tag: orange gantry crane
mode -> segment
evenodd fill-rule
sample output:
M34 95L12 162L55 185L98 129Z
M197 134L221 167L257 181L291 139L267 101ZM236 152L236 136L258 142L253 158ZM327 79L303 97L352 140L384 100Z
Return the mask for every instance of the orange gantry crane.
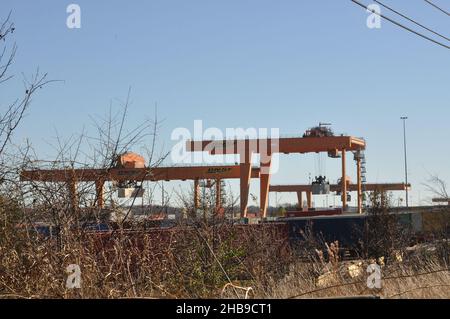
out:
M187 151L196 152L207 152L212 155L217 154L239 154L240 158L240 195L241 217L247 217L248 200L251 172L252 155L256 154L260 154L260 216L266 218L270 180L270 171L272 155L276 153L281 153L286 154L297 153L301 154L327 152L330 157L337 157L340 155L342 163L342 180L346 180L346 152L350 151L356 153L363 151L367 145L363 139L349 136L327 136L327 134L306 134L302 137L285 138L245 139L186 141L186 147ZM354 156L357 163L357 176L358 206L360 210L362 206L361 167L361 156ZM342 183L341 188L344 211L347 206L347 183Z
M207 166L187 166L155 167L149 168L145 166L144 159L139 155L132 153L128 153L119 157L116 166L108 169L51 169L45 170L39 169L22 171L20 177L20 181L57 182L66 183L69 188L70 198L72 207L78 207L78 200L76 192L76 185L80 182L95 182L96 188L96 207L104 208L103 190L105 182L116 182L121 183L133 181L137 181L141 182L146 181L155 181L194 180L194 206L198 209L199 201L199 180L203 179L216 181L216 204L218 208L221 206L220 200L221 196L220 181L223 179L236 179L241 177L241 167L237 165ZM259 168L251 167L250 172L250 178L259 178L260 171Z
M306 193L308 209L312 208L312 199L313 193L311 185L270 185L269 190L270 192L285 193L296 193L297 195L299 208L302 208L303 204L303 193ZM364 186L365 191L371 192L376 191L405 191L406 189L410 189L411 185L403 183L365 183ZM342 187L340 184L330 185L330 192L337 192L341 191ZM348 183L347 188L348 192L360 190L357 184L352 184ZM358 213L362 214L362 209L358 208Z

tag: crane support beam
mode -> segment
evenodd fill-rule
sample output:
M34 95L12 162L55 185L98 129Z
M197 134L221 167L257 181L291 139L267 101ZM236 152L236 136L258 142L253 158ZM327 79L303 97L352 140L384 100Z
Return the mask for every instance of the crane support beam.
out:
M403 183L369 183L365 185L365 191L405 191L406 188L411 189L411 185ZM312 186L307 184L301 185L271 185L269 189L270 192L284 192L288 193L290 192L294 193L303 192L307 192L312 191ZM336 192L341 190L341 184L333 184L329 186L331 192ZM348 191L357 191L357 184L350 184L348 187Z
M296 193L297 195L299 208L302 209L303 207L303 200L302 195L305 191L307 195L307 201L308 209L312 208L312 185L305 185L270 185L269 192L282 193ZM399 183L370 183L365 185L365 191L378 191L382 192L391 191L403 191L411 189L411 184ZM361 215L362 211L362 192L361 183L355 184L347 184L347 191L355 191L359 193L358 200L358 211ZM341 191L342 187L341 184L330 185L330 192L336 192ZM441 203L449 201L448 202L450 206L450 199L434 199L433 202L439 202Z
M62 182L66 182L75 176L77 182L85 182L101 180L106 181L127 181L131 180L148 181L192 180L199 179L235 179L240 178L241 174L239 165L230 165L228 166L207 166L177 167L136 168L122 168L100 169L68 169L46 170L25 170L21 172L20 179L22 181ZM255 167L251 168L251 178L259 178L259 173L260 169Z
M104 208L104 200L103 195L104 183L108 181L159 181L182 180L194 180L194 206L197 210L200 204L199 193L199 179L216 179L217 194L216 203L219 209L221 205L220 199L221 193L220 184L220 180L225 179L241 179L241 186L244 175L244 185L247 185L247 194L245 198L248 198L248 189L251 178L260 178L260 168L253 167L248 163L244 168L240 165L204 166L180 167L133 168L90 169L68 169L46 170L25 170L20 173L20 181L53 182L67 183L70 196L70 202L72 207L78 207L78 196L76 190L76 186L78 182L95 182L96 196L96 206L100 208Z
M345 149L348 151L355 151L365 149L366 144L365 141L359 138L348 136L331 136L327 137L299 137L271 139L223 140L211 141L213 140L197 141L186 141L186 148L188 152L201 152L205 151L213 155L218 154L242 154L246 146L251 148L246 150L256 154L266 150L268 144L270 149L268 153L282 153L286 154L295 153L307 153L330 152Z

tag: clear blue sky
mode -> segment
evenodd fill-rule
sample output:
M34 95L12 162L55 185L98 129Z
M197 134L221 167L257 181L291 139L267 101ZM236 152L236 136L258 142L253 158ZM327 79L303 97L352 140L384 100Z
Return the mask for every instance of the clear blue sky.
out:
M159 116L165 119L159 141L170 149L170 132L177 127L192 128L194 119L202 119L205 126L222 128L233 127L279 127L282 134L297 134L320 121L332 122L335 131L365 137L368 143L367 156L368 181L379 182L404 181L401 115L408 115L409 171L414 190L411 195L413 203L428 196L421 185L428 177L428 172L436 173L449 182L450 134L450 52L384 21L380 30L366 28L367 12L347 0L286 0L282 1L254 0L73 1L81 6L82 27L78 30L67 29L66 22L68 1L34 1L2 0L1 17L11 9L16 28L15 37L18 47L14 71L30 74L38 67L51 78L65 80L47 87L35 97L33 105L16 136L17 141L29 136L42 157L51 157L49 145L57 129L63 136L79 133L84 125L90 125L89 115L104 114L113 98L124 99L130 86L132 90L131 122L152 116L155 102L159 104ZM388 4L450 37L450 19L421 0L384 0ZM314 156L282 156L280 172L272 178L273 183L307 183L308 171L314 175ZM339 176L339 161L329 159L326 174L334 180ZM11 97L23 88L19 77L1 95ZM294 201L294 196L282 195L282 201ZM449 1L435 1L450 10ZM257 182L253 182L252 192L258 194Z

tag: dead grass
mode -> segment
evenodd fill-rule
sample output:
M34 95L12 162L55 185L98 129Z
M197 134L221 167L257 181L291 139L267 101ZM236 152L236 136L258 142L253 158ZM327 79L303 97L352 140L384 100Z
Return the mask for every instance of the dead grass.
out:
M0 248L0 298L211 298L244 297L246 290L227 289L225 295L221 289L231 281L234 285L245 288L252 287L250 296L262 298L329 298L372 295L384 298L450 298L450 277L449 264L434 250L430 253L430 248L418 249L404 257L385 265L379 260L382 267L382 289L367 289L367 266L376 260L339 261L333 254L327 261L322 255L315 261L299 261L272 259L262 252L252 258L246 253L251 251L235 247L223 239L228 238L223 235L221 244L210 242L205 233L198 237L197 231L187 230L169 234L156 233L144 235L137 232L133 235L118 232L113 238L103 239L82 235L79 242L72 238L66 238L59 249L53 241L33 241L22 238L22 243L16 241L13 247L5 247L5 242ZM82 269L82 289L65 289L65 267L72 263L80 264ZM285 275L272 272L275 263L288 269ZM215 247L213 257L201 241L205 240ZM162 236L171 236L170 241L163 240ZM336 246L330 244L329 249ZM254 267L258 262L260 267Z
M328 263L324 264L300 263L293 264L288 275L280 281L273 281L270 295L260 297L279 298L336 298L362 296L374 296L391 299L420 298L450 298L450 268L445 259L437 255L424 257L420 252L415 252L414 255L409 256L404 260L398 260L382 266L382 289L368 289L366 267L376 260L362 260L342 262L335 264Z
M224 224L219 227L201 226L180 226L172 231L119 231L102 235L64 230L57 239L47 240L33 237L30 233L23 231L7 231L3 229L0 245L0 298L121 298L219 298L222 288L229 282L256 282L262 273L280 278L278 263L287 264L282 260L284 241L277 242L270 233L258 230L249 229L239 231L236 227ZM81 289L67 289L65 285L67 277L65 268L71 264L80 265L82 282ZM245 237L238 238L238 233ZM256 241L261 245L253 245Z

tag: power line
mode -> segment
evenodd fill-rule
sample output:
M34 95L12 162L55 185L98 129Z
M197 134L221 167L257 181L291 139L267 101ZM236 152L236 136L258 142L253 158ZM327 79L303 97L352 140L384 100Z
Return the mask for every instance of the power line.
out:
M450 50L450 46L444 44L427 36L416 31L392 19L382 14L377 12L374 10L368 9L370 8L357 0L350 0L354 3L364 8L368 11L372 12L377 15L386 20L416 35L436 44Z
M377 0L374 0L374 2L375 2L387 9L406 19L411 22L434 34L448 41L450 41L450 38L447 37L429 28L399 12L392 8L384 4Z
M432 2L428 0L424 0L424 1L437 9L442 12L446 14L446 15L450 15L450 13L444 9L438 6Z

